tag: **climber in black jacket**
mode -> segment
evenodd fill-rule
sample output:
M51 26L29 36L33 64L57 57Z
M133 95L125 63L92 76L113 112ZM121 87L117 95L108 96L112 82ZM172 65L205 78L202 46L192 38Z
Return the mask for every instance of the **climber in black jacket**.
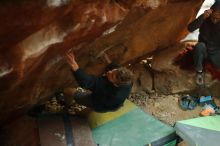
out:
M199 86L204 84L203 75L203 63L204 59L206 59L210 60L213 65L218 68L220 68L220 1L216 1L212 6L212 7L204 12L204 14L200 15L198 18L191 22L188 26L188 30L191 32L199 28L199 37L198 42L195 46L194 53L194 61L195 69L197 73L196 82Z
M88 89L92 92L81 92L77 91L72 88L69 88L63 91L67 94L72 95L72 97L78 104L83 105L92 109L98 112L103 112L112 111L117 109L121 106L122 106L125 100L129 95L131 91L133 79L133 73L129 70L124 67L120 67L117 65L111 62L106 54L104 55L108 63L111 63L107 66L107 70L104 75L98 76L89 75L85 73L83 69L79 68L79 67L76 61L73 53L70 52L66 53L66 59L69 64L71 67L74 76L80 86L85 89Z

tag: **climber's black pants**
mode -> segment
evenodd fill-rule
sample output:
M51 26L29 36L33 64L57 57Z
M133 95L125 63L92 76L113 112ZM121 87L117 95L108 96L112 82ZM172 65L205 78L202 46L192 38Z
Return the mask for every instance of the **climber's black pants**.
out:
M83 91L85 92L80 91L76 91L76 93L74 93L73 98L75 99L76 103L77 103L84 106L91 108L93 108L92 95L93 94L89 91Z
M194 55L193 57L194 61L194 65L197 72L202 71L203 69L203 63L205 59L209 60L216 68L220 68L220 47L207 47L205 43L201 42L199 42L195 45L194 50Z

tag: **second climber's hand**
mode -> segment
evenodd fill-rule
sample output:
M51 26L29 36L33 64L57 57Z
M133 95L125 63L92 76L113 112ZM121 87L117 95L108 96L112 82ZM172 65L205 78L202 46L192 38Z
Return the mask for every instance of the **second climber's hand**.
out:
M207 18L212 14L213 10L211 9L207 9L209 10L205 10L203 16L205 20Z
M65 58L66 60L73 70L74 71L76 71L79 67L77 62L76 62L74 53L71 51L69 51L65 53Z

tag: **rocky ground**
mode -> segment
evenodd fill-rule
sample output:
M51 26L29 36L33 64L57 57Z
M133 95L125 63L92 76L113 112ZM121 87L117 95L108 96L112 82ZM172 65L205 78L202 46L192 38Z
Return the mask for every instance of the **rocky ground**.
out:
M176 121L193 118L195 117L199 117L200 113L202 110L203 109L199 106L198 106L193 110L189 110L185 111L180 108L178 102L179 100L183 95L176 94L172 95L157 95L156 93L151 95L150 95L143 92L141 93L132 93L129 99L139 106L146 112L150 114L159 120L167 124L172 126L174 125ZM217 101L215 102L219 107L220 103L219 100L215 100Z
M171 126L174 126L175 122L181 120L188 119L196 117L199 117L199 115L202 110L203 109L199 106L198 106L193 110L189 110L185 111L180 108L178 103L179 99L184 95L174 94L176 95L157 95L156 93L151 95L150 95L143 92L141 93L132 93L129 99L137 105L141 107L144 111L150 114L159 120ZM183 141L179 143L178 146L188 146L188 144L184 141ZM220 105L220 101L219 100L215 100L215 102L218 106Z
M201 110L202 112L202 107L198 106L193 110L189 110L185 111L180 108L178 100L179 101L183 95L176 94L174 95L157 95L156 93L151 95L142 92L140 93L132 93L129 99L137 105L141 107L144 111L150 114L159 120L163 122L172 126L174 125L176 121L193 118L201 116L200 115ZM220 103L219 99L215 99L215 102L219 107Z

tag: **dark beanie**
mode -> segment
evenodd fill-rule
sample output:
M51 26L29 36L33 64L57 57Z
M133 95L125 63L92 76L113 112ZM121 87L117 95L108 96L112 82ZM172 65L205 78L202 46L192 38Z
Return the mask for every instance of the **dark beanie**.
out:
M211 9L215 10L220 11L220 0L216 0L215 2L211 7Z

